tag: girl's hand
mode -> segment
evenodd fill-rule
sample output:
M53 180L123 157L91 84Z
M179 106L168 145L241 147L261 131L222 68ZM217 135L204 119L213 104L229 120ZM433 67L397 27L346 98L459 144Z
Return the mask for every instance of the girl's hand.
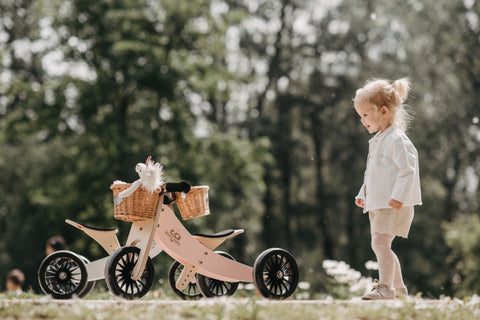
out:
M364 208L364 204L365 206L364 200L357 198L355 200L355 204L359 207Z
M390 206L395 209L401 209L403 205L403 203L399 201L392 199L391 199L389 203L389 207Z

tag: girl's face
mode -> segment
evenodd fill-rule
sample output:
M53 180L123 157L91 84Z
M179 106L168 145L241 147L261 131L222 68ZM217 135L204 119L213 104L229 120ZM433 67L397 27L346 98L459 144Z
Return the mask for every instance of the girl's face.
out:
M361 123L365 126L369 133L374 133L379 131L381 132L386 129L384 118L385 112L388 112L388 108L384 107L377 111L377 109L373 106L363 104L355 105L355 111L359 114Z

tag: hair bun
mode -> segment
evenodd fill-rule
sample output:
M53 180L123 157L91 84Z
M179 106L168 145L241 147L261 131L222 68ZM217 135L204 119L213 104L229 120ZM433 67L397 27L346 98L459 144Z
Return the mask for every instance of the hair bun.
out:
M409 90L410 88L410 81L406 78L402 78L397 80L392 83L392 88L394 89L402 103L407 99Z

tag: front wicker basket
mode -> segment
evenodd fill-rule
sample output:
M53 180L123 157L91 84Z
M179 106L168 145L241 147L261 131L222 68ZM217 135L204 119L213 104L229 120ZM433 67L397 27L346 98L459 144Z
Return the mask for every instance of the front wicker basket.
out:
M176 193L176 198L175 202L180 211L183 220L186 220L203 216L210 214L208 196L209 186L195 186L195 187L191 187L190 191L182 197L182 193Z
M117 219L130 222L148 220L153 220L156 212L159 199L159 192L161 191L151 193L141 186L130 195L124 198L120 204L114 205L114 217ZM127 183L115 183L110 186L114 196L129 188L133 184Z

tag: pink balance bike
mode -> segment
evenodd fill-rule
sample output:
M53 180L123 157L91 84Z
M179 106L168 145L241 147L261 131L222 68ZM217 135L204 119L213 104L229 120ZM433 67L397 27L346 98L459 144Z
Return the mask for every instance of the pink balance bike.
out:
M293 256L284 249L276 248L267 249L257 257L253 267L237 262L229 253L214 250L227 239L232 238L245 230L226 230L212 235L190 234L174 213L172 203L176 204L184 220L209 214L208 203L208 187L204 186L191 188L188 182L166 183L154 193L149 193L140 187L133 193L115 205L115 218L133 223L124 246L120 246L116 233L118 229L101 229L89 227L67 219L67 223L83 231L102 246L109 253L107 257L91 262L86 258L71 251L65 250L54 252L43 260L38 271L38 279L41 289L47 294L57 299L68 299L74 296L84 297L93 290L96 280L105 279L108 288L112 294L130 299L143 297L151 288L154 278L153 258L164 251L175 260L168 271L169 283L175 294L184 299L196 299L202 297L215 297L234 294L240 282L253 282L259 293L268 299L285 299L291 296L296 289L299 279L298 266ZM113 184L112 189L115 197L131 184L117 185Z

